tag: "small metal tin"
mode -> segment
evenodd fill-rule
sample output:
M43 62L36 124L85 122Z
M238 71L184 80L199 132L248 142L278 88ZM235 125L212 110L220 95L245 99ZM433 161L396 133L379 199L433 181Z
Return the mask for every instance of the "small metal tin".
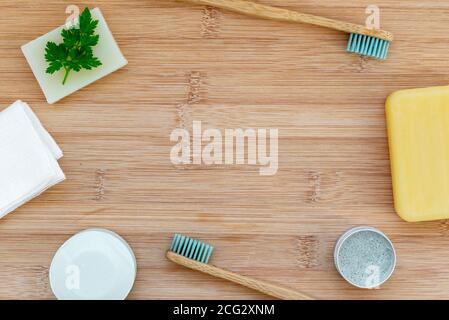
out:
M351 229L344 233L339 239L336 244L334 252L334 261L336 268L342 277L349 283L356 287L364 289L373 289L378 287L384 283L390 278L394 271L396 266L396 262L397 256L393 244L389 238L385 234L379 230L375 228L366 226L359 226ZM391 264L391 269L387 275L377 283L373 283L370 285L363 286L356 283L346 275L343 272L339 261L340 251L346 240L358 233L367 231L376 233L385 239L390 246L393 254Z

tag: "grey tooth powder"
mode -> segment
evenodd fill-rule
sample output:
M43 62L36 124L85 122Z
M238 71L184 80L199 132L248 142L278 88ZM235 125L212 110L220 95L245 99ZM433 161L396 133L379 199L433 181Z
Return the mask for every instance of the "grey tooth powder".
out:
M374 287L384 282L389 276L394 266L395 254L391 244L382 234L368 230L363 230L353 234L344 241L340 248L338 256L338 261L341 273L350 281L360 287Z

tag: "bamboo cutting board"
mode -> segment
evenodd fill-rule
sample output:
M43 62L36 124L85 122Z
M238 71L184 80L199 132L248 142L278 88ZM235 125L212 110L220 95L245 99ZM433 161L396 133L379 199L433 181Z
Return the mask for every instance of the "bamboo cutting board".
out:
M221 298L232 299L265 297L245 288L190 271L169 262L163 257L174 232L184 233L215 245L213 264L242 274L286 285L319 298L386 298L426 298L449 299L449 223L445 221L413 224L403 222L394 214L385 123L384 102L389 93L399 89L448 84L449 1L411 0L380 0L382 28L395 33L396 39L387 62L380 62L346 54L347 36L321 28L260 20L222 11L168 0L92 1L75 3L100 8L129 64L119 71L85 88L54 105L48 105L20 50L21 45L64 23L67 1L0 0L0 105L4 108L19 98L29 103L66 154L60 164L69 179L0 220L0 299L53 299L48 280L49 265L57 248L74 233L90 227L108 228L121 234L134 248L138 262L138 276L130 299L184 298L199 299ZM245 165L223 166L172 166L169 156L173 144L169 139L170 132L177 127L190 128L195 119L208 128L279 128L279 171L274 177L259 176L258 167ZM337 239L345 230L358 225L373 225L388 234L397 247L398 264L395 274L379 291L354 289L339 276L333 265L332 250ZM364 24L365 9L372 2L360 0L259 0L262 3Z

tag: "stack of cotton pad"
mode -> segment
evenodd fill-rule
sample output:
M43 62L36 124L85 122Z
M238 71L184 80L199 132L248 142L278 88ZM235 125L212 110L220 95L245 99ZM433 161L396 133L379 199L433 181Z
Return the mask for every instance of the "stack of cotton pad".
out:
M58 164L57 160L62 157L62 152L51 136L44 128L36 116L27 104L21 101L17 101L0 113L0 218L12 211L54 185L64 180L65 176Z

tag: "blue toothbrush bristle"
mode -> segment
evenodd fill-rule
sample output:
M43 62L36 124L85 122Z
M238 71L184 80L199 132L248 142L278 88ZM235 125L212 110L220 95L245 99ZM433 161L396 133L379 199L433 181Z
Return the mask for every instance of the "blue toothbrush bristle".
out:
M350 52L382 60L385 60L387 57L390 44L389 41L370 36L352 33L351 33L348 42L347 51Z
M189 237L178 234L175 234L173 238L170 250L171 251L178 254L190 259L207 264L209 261L213 251L213 246L204 243L198 240L193 239Z

